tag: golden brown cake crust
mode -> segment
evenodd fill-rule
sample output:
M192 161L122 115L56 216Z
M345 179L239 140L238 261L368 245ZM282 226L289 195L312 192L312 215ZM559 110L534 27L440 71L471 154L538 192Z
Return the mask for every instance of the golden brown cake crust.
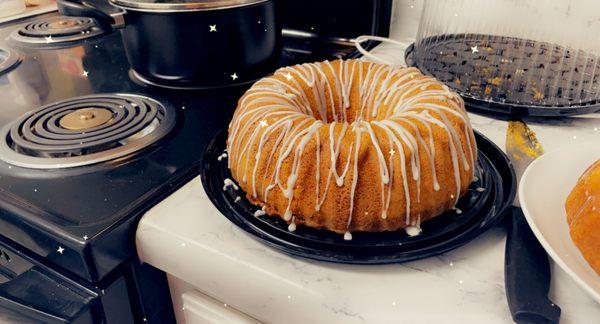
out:
M229 129L228 147L229 165L232 175L254 204L262 206L268 215L281 217L290 223L331 230L340 233L356 231L392 231L426 221L453 207L472 181L477 149L473 133L461 98L434 78L421 74L417 69L396 67L355 60L338 60L281 68L272 75L255 83L240 100Z
M600 275L600 160L598 160L584 172L567 198L565 205L571 238L591 267Z

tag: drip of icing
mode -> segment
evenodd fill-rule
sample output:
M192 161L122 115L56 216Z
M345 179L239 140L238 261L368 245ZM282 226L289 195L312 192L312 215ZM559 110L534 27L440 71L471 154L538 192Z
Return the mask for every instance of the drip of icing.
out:
M224 153L217 157L217 160L220 161L224 158L227 158L228 156L228 154L226 153Z
M406 216L406 224L410 224L410 210L411 202L410 197L409 186L406 169L406 157L405 153L404 148L399 139L396 137L394 132L402 132L402 127L396 127L392 122L391 126L384 122L374 122L374 124L382 128L393 142L400 158L400 167L401 171L404 194L406 202L406 210L405 208Z
M320 168L318 167L316 168L315 177L315 210L317 210L318 212L319 206L319 196L320 190L319 192L320 186ZM320 147L320 145L321 147L319 134L317 132L315 133L316 145L317 152L316 157L316 165L319 166L321 165L320 160L321 151Z
M353 238L351 233L348 231L347 231L344 233L344 237L343 235L344 240L349 241L353 239L351 238Z
M453 209L457 215L458 215L462 214L462 210L458 208L454 207Z
M266 215L266 212L262 209L258 209L260 210L256 210L254 213L254 216L257 217L261 216Z
M388 192L387 193L387 197L384 197L384 204L382 208L382 213L381 215L382 219L387 219L387 211L389 208L390 203L393 184L393 181L390 181L389 185L387 187ZM394 171L394 164L393 162L394 156L390 151L389 163L390 161L389 172L390 178L393 179ZM394 148L393 147L393 142L391 138L389 138L388 141L388 147ZM384 196L384 193L385 187L383 187L382 192L382 196Z
M295 222L291 222L288 227L288 231L293 232L295 231L297 227Z
M475 189L477 190L475 191L480 192L484 192L486 189L482 187L479 187Z
M422 230L420 227L421 226L409 226L405 228L406 233L410 236L412 237L417 236L421 234Z
M342 126L341 135L339 135L336 142L334 136L334 130L337 123L331 123L329 127L330 153L330 170L336 180L336 185L339 187L343 186L344 179L347 172L349 168L350 159L351 155L349 154L343 171L341 175L337 175L337 159L340 153L340 149L341 141L345 135L348 127L348 123L343 123ZM351 153L353 144L351 144L350 151ZM335 142L335 148L333 147Z
M235 183L234 181L228 178L227 177L224 181L223 191L226 191L228 187L232 187L235 189L233 190L238 190L239 188Z
M361 144L361 128L359 124L354 124L354 128L356 133L355 139L356 139L354 151L354 157L353 178L350 193L350 202L349 215L347 223L347 228L349 228L351 223L354 207L354 201L355 193L359 175L358 170L358 161Z
M241 197L239 196L237 196L234 201L234 203L239 203L237 202L241 201Z

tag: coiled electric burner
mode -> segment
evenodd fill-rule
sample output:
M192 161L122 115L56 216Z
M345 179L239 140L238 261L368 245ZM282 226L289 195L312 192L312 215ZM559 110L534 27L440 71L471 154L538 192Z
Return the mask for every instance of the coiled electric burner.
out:
M87 165L118 158L137 151L157 141L169 132L175 124L175 110L169 106L147 97L129 94L101 94L73 98L48 105L26 114L13 123L8 125L0 131L0 159L11 164L29 168L44 169L66 168Z
M78 41L96 36L103 33L103 30L100 28L95 19L87 17L55 16L56 17L43 18L27 24L16 30L11 34L11 38L21 44L38 45L49 45L62 44L70 42Z
M1 75L11 70L15 67L21 62L21 58L18 54L11 50L6 48L1 48L0 46L0 75Z

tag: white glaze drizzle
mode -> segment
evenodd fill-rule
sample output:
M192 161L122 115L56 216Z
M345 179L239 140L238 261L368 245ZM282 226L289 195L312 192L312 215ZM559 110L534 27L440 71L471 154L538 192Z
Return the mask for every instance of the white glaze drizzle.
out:
M352 126L354 126L355 135L354 156L353 173L353 177L351 185L350 196L350 202L349 215L347 223L347 228L349 228L351 223L354 209L354 198L359 175L358 168L358 159L360 150L361 140L361 132L362 132L360 123L356 123Z
M439 128L446 134L451 158L457 194L451 195L455 204L460 195L461 183L460 168L469 172L476 162L474 137L460 98L433 78L421 75L414 67L408 69L352 60L334 64L328 61L279 69L274 75L258 81L242 98L229 130L228 150L231 156L228 160L229 167L241 167L241 173L235 176L246 184L251 176L251 196L267 201L271 189L279 188L288 202L283 217L295 228L292 205L303 152L307 147L316 151L316 164L327 163L321 156L323 151L329 150L329 171L323 174L318 166L315 171L315 210L319 211L327 196L332 180L338 188L347 185L346 176L351 173L349 210L347 229L351 227L357 185L360 174L358 168L363 132L375 150L381 184L381 217L385 219L390 205L394 171L393 159L400 159L400 177L406 203L406 225L419 224L420 216L411 221L411 178L416 184L416 204L420 202L422 168L419 155L426 155L434 192L440 190L435 163L436 152L432 128ZM359 99L354 119L349 121L348 114L353 86L358 88ZM466 142L462 143L450 117L461 120L466 134ZM343 161L339 161L342 138L353 138ZM383 151L379 141L388 137L388 145L396 154ZM257 188L256 176L263 172L263 188ZM329 143L322 148L321 133L329 134ZM374 128L381 129L386 136L378 138ZM282 179L282 166L286 164L286 178ZM269 151L264 150L268 142L272 142ZM267 154L266 164L259 162ZM267 173L274 164L275 172ZM320 185L324 175L324 186ZM249 151L257 151L252 156Z
M410 236L412 237L417 236L421 234L422 230L420 227L421 226L409 226L405 228L406 233Z
M235 183L234 181L228 178L227 177L224 181L223 191L226 191L228 187L232 187L235 189L233 190L238 190L239 188Z
M352 234L348 231L347 230L344 234L343 238L345 239L343 240L349 241L353 239Z
M292 221L288 226L288 231L293 232L295 231L297 227L295 222Z

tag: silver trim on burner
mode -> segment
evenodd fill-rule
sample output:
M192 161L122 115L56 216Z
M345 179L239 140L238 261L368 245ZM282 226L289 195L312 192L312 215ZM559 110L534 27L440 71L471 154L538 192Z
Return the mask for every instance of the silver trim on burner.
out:
M0 75L1 75L11 70L18 64L22 61L22 60L21 56L11 49L0 47L0 53L6 53L3 60L0 60Z
M75 42L94 37L105 32L100 28L95 19L86 17L57 16L44 19L44 18L34 21L15 30L10 35L11 39L21 44L43 46L63 45L67 43ZM24 29L28 26L34 24L51 23L62 19L71 20L76 20L89 19L94 24L85 30L66 35L54 35L48 34L47 36L41 35L26 35L22 34Z
M292 38L306 39L317 40L323 42L336 44L346 46L354 46L355 42L354 38L330 37L323 37L316 33L299 30L283 28L282 32L282 36Z
M207 11L229 9L248 6L267 2L268 0L193 0L183 0L165 1L167 2L152 0L108 0L111 4L119 8L134 11L170 13L173 12Z
M17 152L11 147L8 141L10 137L11 130L16 126L16 122L7 125L0 130L0 159L12 165L28 168L37 169L53 169L77 167L94 164L107 161L112 161L138 151L156 142L172 130L176 122L175 109L169 105L160 102L154 99L145 96L130 94L120 94L105 94L84 96L68 99L45 106L23 116L29 116L48 107L73 100L90 98L91 99L97 99L106 96L115 96L125 98L140 99L146 101L150 101L155 104L161 109L162 114L157 115L151 123L140 131L126 138L119 140L120 146L112 148L102 151L79 156L61 157L41 157L28 155Z
M192 86L183 85L179 86L158 83L148 79L133 69L130 69L128 73L131 80L140 85L145 86L150 86L160 88L176 90L196 90L219 89L233 87L249 84L256 82L259 79L255 79L226 85Z

